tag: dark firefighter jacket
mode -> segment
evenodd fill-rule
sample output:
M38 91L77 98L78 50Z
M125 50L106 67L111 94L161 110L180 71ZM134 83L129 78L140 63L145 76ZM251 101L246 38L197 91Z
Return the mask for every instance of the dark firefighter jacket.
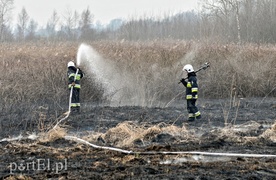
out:
M75 83L74 89L75 88L79 89L81 88L80 84L80 80L83 76L84 75L82 71L79 69L77 76L76 73L77 69L76 67L70 66L72 67L68 67L67 76L68 74L68 87L71 88L71 85L74 81ZM75 75L76 75L76 79L75 80Z
M197 92L198 94L198 87L197 80L195 72L190 72L192 73L188 73L188 81L182 80L181 81L186 88L186 98L187 100L192 99L197 99L198 97Z

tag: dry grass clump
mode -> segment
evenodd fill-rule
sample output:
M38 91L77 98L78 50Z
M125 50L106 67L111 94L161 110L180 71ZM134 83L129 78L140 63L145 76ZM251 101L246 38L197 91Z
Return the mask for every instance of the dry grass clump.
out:
M165 134L169 134L175 137L183 138L183 139L188 136L189 136L188 132L185 128L181 128L171 125L160 124L152 126L143 126L136 124L132 122L124 122L119 124L115 127L108 130L103 136L103 137L106 142L119 147L129 146L133 146L134 142L137 141L141 141L145 144L146 144L156 137L157 135L162 133Z
M63 138L67 133L67 130L64 128L57 126L56 128L52 129L51 129L47 132L42 133L38 136L40 137L39 140L39 141L44 142L51 142L56 140L59 139Z
M82 139L83 139L89 142L95 142L100 139L104 136L104 134L99 132L88 132L88 135L83 136Z
M177 126L171 125L167 126L165 126L160 129L162 129L162 133L170 134L171 135L175 137L180 137L182 138L189 137L188 133L189 133L187 129L186 130L185 126L181 127L181 128Z
M233 127L233 131L239 133L249 134L253 131L254 131L258 130L261 126L261 124L255 121L248 121L248 122L238 125L234 125Z
M270 140L271 140L271 141L276 143L276 122L270 127L272 128L268 129L260 135L260 137Z
M212 133L225 140L231 142L241 143L244 144L259 143L263 142L263 139L269 140L273 142L276 142L276 123L275 123L268 129L264 131L261 135L252 135L252 133L254 134L254 132L258 131L261 125L259 123L252 121L239 125L231 126L227 126L219 130L216 130Z
M216 132L218 137L220 137L220 138L230 142L242 142L242 140L240 136L236 134L238 133L234 132L232 127L225 127L220 130L221 131Z
M250 121L243 124L231 126L227 126L221 129L218 129L212 132L212 133L217 135L217 137L218 137L225 140L226 141L238 143L250 143L255 142L258 140L258 136L252 136L252 133L257 132L260 127L262 125L254 121Z
M33 178L31 177L29 177L25 175L20 174L18 175L11 175L5 178L5 180L33 180Z

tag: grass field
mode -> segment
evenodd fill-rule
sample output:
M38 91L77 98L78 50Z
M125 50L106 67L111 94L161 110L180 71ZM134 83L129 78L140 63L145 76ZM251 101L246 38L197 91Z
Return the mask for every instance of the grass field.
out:
M275 127L276 67L276 46L251 44L239 45L202 42L162 41L140 42L103 42L85 43L87 48L83 51L80 67L86 74L81 82L82 86L81 95L82 110L80 115L71 115L55 129L52 128L68 109L67 68L68 61L76 59L81 43L49 43L43 42L32 44L4 44L0 45L1 72L1 82L0 155L0 179L45 179L49 178L68 179L225 179L272 179L276 177L275 151L276 135ZM186 121L187 113L183 95L184 87L177 82L186 75L182 73L183 65L190 63L197 69L206 62L210 62L211 67L198 73L199 89L199 107L204 119L190 123ZM221 156L214 156L186 153L186 152L225 153ZM124 153L102 148L101 146L128 150L133 153ZM166 154L162 152L178 152L174 154ZM92 143L101 148L96 148L88 143ZM69 137L83 138L78 140ZM38 164L45 168L38 168ZM264 155L261 159L258 155Z

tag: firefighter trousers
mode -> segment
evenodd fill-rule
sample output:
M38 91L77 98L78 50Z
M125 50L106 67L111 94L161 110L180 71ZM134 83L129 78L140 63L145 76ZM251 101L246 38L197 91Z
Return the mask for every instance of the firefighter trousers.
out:
M79 99L80 95L80 89L78 88L73 88L72 93L71 104L70 104L72 111L76 111L79 112L80 110L80 97Z
M201 114L196 105L196 99L188 99L187 102L187 107L189 120L195 120L195 118L199 119L201 118Z

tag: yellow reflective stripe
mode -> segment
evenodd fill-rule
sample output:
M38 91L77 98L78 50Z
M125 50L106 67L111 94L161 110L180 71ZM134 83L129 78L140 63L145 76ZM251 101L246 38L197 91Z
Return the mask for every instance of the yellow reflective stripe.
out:
M192 95L186 95L186 99L192 99L193 98Z
M77 88L81 88L82 87L78 84L74 84L76 85L73 87ZM67 86L70 88L73 86L70 84Z
M195 88L192 88L192 92L198 92L198 88L197 87L193 87Z
M81 79L81 75L79 73L76 77L76 80L80 80Z
M71 103L71 105L69 106L74 107L80 107L80 103Z
M82 87L78 84L77 84L73 87L78 88Z
M187 87L189 88L193 87L192 86L191 82L187 82Z
M75 74L76 73L72 73L69 75L69 79L70 78L73 76L74 78Z
M188 117L194 117L196 116L192 113L190 113L189 112Z
M81 75L79 74L78 75L77 73L76 80L80 80L81 79ZM69 78L74 77L75 77L75 73L71 73L69 76Z
M195 115L196 117L201 115L201 113L199 111L195 113Z
M192 98L194 99L198 99L198 95L196 95Z
M71 107L77 107L78 105L78 103L71 103Z

